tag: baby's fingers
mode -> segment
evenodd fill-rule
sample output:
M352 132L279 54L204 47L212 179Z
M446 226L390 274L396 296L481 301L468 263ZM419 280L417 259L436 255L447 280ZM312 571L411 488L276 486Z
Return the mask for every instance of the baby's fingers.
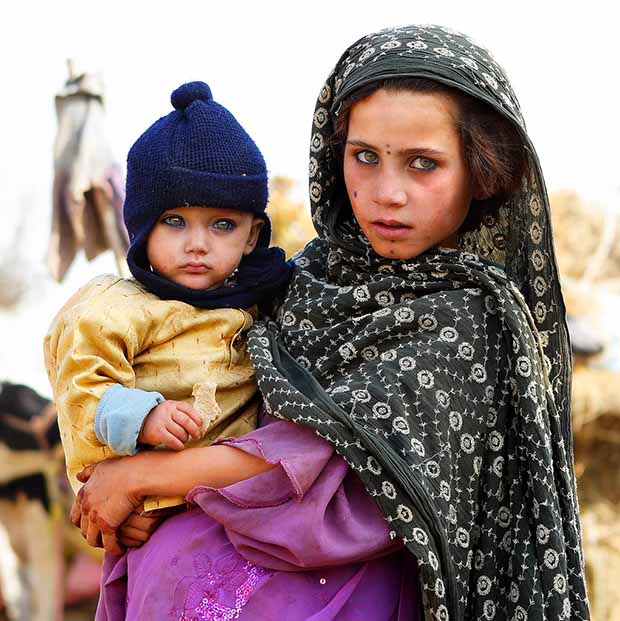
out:
M162 436L161 440L161 444L173 450L181 450L184 448L184 444L187 438L187 433L181 428L178 425L176 426L179 430L178 434L185 438L185 440L181 440L177 435L173 433L168 429L166 431ZM170 426L174 425L174 423L170 423Z
M189 415L182 411L178 410L172 414L172 420L180 426L184 431L195 439L198 439L200 436L200 421L198 425Z
M183 402L177 402L177 409L190 417L199 428L202 424L202 420L201 416L195 408L191 405L187 403Z

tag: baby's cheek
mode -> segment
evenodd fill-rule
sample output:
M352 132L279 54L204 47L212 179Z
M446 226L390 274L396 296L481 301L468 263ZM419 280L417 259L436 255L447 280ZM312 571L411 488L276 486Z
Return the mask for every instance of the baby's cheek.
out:
M174 266L174 262L168 257L164 257L160 259L159 264L160 269L167 272L171 270Z

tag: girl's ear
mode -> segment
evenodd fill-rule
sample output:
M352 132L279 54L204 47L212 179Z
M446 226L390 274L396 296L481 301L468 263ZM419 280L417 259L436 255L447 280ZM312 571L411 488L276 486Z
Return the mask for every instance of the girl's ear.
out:
M246 255L250 254L255 248L259 237L260 231L264 225L264 220L256 215L253 219L251 227L246 244L244 248L243 254Z
M488 190L481 188L479 184L474 181L472 189L472 199L479 201L488 199L491 196Z

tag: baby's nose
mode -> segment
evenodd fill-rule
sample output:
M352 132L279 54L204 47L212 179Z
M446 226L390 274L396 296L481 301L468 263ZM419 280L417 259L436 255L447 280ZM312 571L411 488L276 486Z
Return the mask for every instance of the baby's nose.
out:
M197 229L189 231L187 237L185 247L186 252L192 252L204 254L208 253L208 237L205 231L198 228Z

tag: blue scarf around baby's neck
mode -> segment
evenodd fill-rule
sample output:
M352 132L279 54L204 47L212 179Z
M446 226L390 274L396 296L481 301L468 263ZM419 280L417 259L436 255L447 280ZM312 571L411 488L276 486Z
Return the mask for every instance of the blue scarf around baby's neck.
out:
M220 287L208 290L192 289L176 283L151 270L144 245L130 248L127 257L127 262L132 275L151 292L164 300L177 300L201 308L213 309L220 308L248 308L255 305L265 307L283 292L291 276L294 265L292 261L287 261L283 249L276 247L259 247L243 258L236 272L228 282Z

